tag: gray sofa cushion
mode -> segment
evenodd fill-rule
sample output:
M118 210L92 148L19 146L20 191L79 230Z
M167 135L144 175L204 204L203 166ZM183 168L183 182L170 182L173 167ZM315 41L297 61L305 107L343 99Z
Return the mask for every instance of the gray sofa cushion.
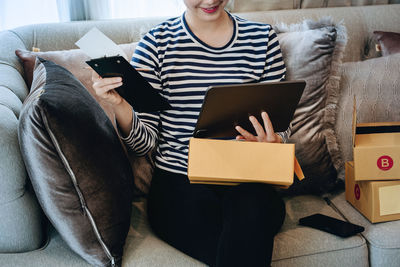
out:
M91 264L98 266L107 266L121 263L123 248L130 223L133 180L131 167L116 132L107 116L95 100L72 74L60 66L40 58L36 62L31 91L24 103L21 113L19 128L19 137L21 150L27 170L42 209L57 230L72 249Z
M339 215L332 210L319 196L298 196L285 199L287 213L284 224L281 230L275 237L273 260L273 266L290 266L294 265L303 266L321 266L322 261L325 266L368 266L367 255L367 248L365 240L361 235L357 235L347 238L342 238L314 229L297 225L299 218L311 215L315 213L320 213L337 218L342 219Z
M285 63L287 67L286 80L305 80L307 84L292 121L292 133L289 141L296 144L296 156L302 168L306 178L300 182L296 180L287 192L294 193L305 193L322 194L336 189L341 185L337 178L336 165L340 166L341 156L336 140L336 135L334 131L334 127L336 116L336 110L339 93L339 83L340 79L339 70L347 38L346 31L343 25L334 23L331 18L323 18L318 21L306 20L299 24L285 25L278 24L275 28L278 34Z

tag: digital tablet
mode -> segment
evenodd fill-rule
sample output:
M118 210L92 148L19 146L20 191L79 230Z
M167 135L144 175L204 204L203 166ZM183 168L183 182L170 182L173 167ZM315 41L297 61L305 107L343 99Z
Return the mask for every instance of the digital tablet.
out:
M234 137L239 134L234 127L238 125L255 135L255 131L248 117L253 114L262 125L261 112L266 111L270 118L275 132L282 132L287 130L292 119L305 87L306 83L302 80L296 81L269 82L267 83L253 83L233 85L211 86L206 93L195 129L194 133L194 137L203 138L225 138Z

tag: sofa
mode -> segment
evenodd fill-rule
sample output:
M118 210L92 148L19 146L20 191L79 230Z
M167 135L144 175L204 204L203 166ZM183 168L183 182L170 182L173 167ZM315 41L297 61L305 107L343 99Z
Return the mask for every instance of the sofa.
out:
M37 201L24 165L18 142L18 119L22 104L29 92L24 80L24 70L14 51L18 49L30 50L36 46L42 51L66 50L76 48L74 43L95 25L120 45L138 41L145 32L166 18L141 18L106 21L93 21L35 25L21 27L0 33L0 207L0 266L88 266L86 262L71 250L54 228L47 221ZM374 30L400 32L400 4L354 7L342 7L314 9L263 11L240 13L241 17L255 21L267 22L273 25L281 23L298 23L305 19L317 19L328 15L335 21L343 23L347 31L347 44L344 49L339 70L340 89L333 127L337 140L340 159L335 164L339 178L343 180L343 163L352 159L351 134L353 95L357 98L359 120L364 122L383 121L399 121L400 85L399 77L400 57L381 57L376 53L373 35ZM285 197L287 215L282 228L275 238L272 266L400 266L400 221L372 224L345 200L344 191L340 190L323 195L330 200L330 205L318 194L304 194ZM138 194L132 204L131 226L124 246L123 266L203 266L203 264L173 248L155 236L148 224L146 217L146 197ZM366 231L351 237L344 238L298 225L298 219L314 213L321 213L362 225Z

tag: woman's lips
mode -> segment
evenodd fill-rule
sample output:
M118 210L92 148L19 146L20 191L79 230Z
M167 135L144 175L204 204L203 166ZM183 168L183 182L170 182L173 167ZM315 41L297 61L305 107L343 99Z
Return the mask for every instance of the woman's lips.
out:
M213 6L215 7L207 8L201 8L204 12L208 13L212 13L216 12L219 6Z

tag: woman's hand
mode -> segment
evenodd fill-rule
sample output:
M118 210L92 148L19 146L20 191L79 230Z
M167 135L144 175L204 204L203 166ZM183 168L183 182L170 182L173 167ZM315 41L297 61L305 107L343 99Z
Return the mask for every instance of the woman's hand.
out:
M122 103L123 99L114 89L119 87L122 86L122 79L121 77L117 77L103 78L97 74L93 69L92 72L92 79L93 85L92 85L95 92L98 97L112 105L118 105Z
M236 140L254 141L261 142L278 143L282 143L282 139L279 135L275 133L271 122L267 113L262 111L261 115L264 125L264 129L263 127L254 116L250 116L249 119L253 126L257 134L257 136L255 136L239 126L234 127L240 134L241 135L236 136Z
M103 78L99 76L96 72L92 70L92 76L93 88L97 96L101 99L108 103L112 105L113 111L120 130L123 136L128 136L132 128L133 113L132 108L129 103L122 98L114 89L120 87L122 84L122 77Z

